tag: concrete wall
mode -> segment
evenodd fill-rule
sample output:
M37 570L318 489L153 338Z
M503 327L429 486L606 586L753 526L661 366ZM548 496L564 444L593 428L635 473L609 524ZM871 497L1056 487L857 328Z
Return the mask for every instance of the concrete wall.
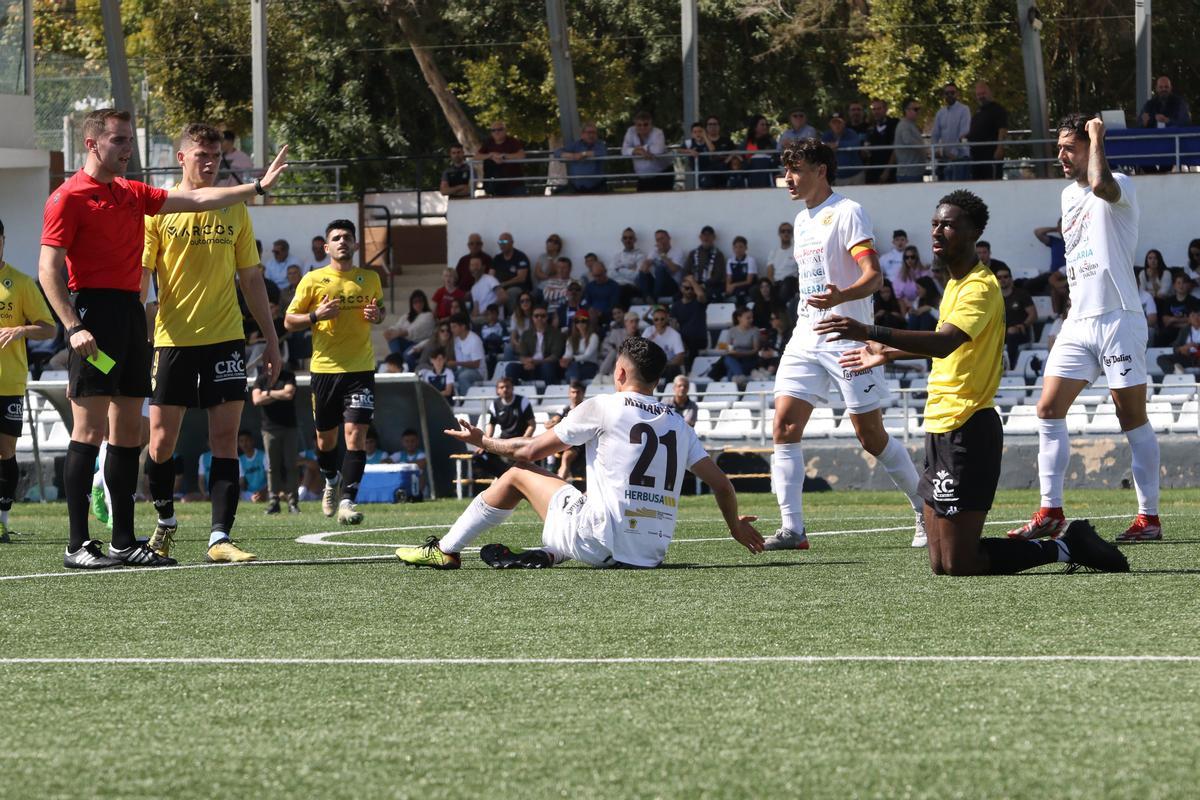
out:
M272 241L283 238L289 242L291 255L303 261L311 258L310 242L313 237L324 234L326 225L332 220L342 218L351 220L359 225L359 208L357 203L332 203L305 205L277 205L249 206L256 237L263 243L265 258L269 258Z
M32 95L12 95L0 94L0 148L35 149L35 126L34 99Z
M48 195L48 155L45 151L22 150L28 157L24 160L36 162L27 168L0 168L0 219L4 223L6 235L4 259L20 270L31 275L36 275L42 223L43 206Z
M620 247L620 231L628 225L636 229L642 249L652 248L655 228L670 230L675 244L688 250L696 245L700 227L709 223L717 230L719 246L728 254L733 236L740 234L748 237L751 252L762 266L777 241L776 230L780 222L793 219L797 211L784 189L750 190L485 199L449 203L447 233L450 262L466 252L466 238L471 231L482 233L488 253L496 251L496 236L505 230L513 233L517 247L533 258L541 253L546 236L554 231L563 238L566 254L578 263L586 252L595 251L606 263ZM1050 252L1031 235L1035 227L1054 224L1059 215L1060 192L1067 183L1059 179L844 187L844 194L863 204L872 219L881 249L890 249L891 230L904 228L927 262L929 258L929 221L938 199L954 188L968 188L980 195L990 207L991 221L983 237L992 243L994 256L1007 262L1020 275L1022 270L1032 274L1047 269ZM1135 177L1135 186L1142 209L1137 263L1151 246L1160 249L1169 265L1185 264L1187 242L1200 234L1200 216L1195 199L1200 192L1200 178L1192 173Z

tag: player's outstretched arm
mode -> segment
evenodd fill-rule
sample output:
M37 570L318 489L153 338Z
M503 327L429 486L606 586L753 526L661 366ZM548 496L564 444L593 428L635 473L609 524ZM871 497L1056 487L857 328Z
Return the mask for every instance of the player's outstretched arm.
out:
M552 429L536 437L520 437L504 439L493 438L484 434L482 430L460 419L459 427L443 430L447 436L490 453L518 461L535 462L566 450L570 446L563 443Z
M950 323L943 323L937 331L909 331L873 325L865 325L853 319L837 316L831 316L817 322L812 328L819 334L830 334L833 340L847 340L877 342L903 352L895 356L890 355L891 351L883 352L892 360L905 357L923 357L946 358L971 337Z
M263 175L255 183L228 187L208 187L192 189L172 189L158 214L167 214L180 212L213 210L251 201L259 192L260 185L264 193L272 187L287 168L286 158L288 147L284 145Z
M763 551L764 539L752 524L758 517L739 514L736 493L729 479L710 457L705 457L689 467L690 471L710 487L712 491L733 538L753 553L757 553Z

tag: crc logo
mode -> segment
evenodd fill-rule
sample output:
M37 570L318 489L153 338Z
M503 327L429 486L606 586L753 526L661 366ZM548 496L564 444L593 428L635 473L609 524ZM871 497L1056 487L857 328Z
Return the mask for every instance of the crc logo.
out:
M231 354L230 358L225 360L216 362L214 366L214 372L219 377L244 377L245 373L245 363L243 354L236 351Z
M956 503L960 500L957 496L957 480L945 470L938 470L932 481L934 500L942 502L952 502Z
M349 407L357 409L374 409L374 399L373 392L367 388L351 393L349 397Z
M1128 354L1119 354L1110 356L1107 355L1103 357L1104 366L1111 366L1114 364L1124 362L1132 362L1132 357Z
M21 421L23 410L23 401L16 401L8 404L5 410L5 419L12 421Z

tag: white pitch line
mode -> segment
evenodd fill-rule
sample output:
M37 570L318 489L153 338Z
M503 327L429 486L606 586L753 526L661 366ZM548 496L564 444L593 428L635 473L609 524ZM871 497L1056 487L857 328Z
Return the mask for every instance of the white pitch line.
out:
M335 562L351 562L380 561L394 558L391 554L385 555L342 557L334 557L314 559L266 560L235 563L203 563L161 567L136 567L98 570L80 570L0 576L0 581L14 581L38 578L53 578L113 575L127 575L199 569L239 569L257 567L285 565L311 565Z
M803 655L747 656L583 657L555 657L379 658L299 658L207 657L58 657L0 658L1 666L38 665L106 665L129 666L153 665L176 666L208 665L269 666L479 666L638 665L807 664L836 663L1072 663L1200 663L1200 655L1163 655L1141 654L1119 655L1060 655Z

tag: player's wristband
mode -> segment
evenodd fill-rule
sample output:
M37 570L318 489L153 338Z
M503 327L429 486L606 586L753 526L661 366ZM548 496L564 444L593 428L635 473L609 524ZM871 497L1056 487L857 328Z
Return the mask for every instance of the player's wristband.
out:
M259 196L265 196L267 193L266 189L262 186L261 179L256 179L254 183L254 187L256 192Z
M74 336L76 333L88 330L82 324L71 327L67 332L68 339Z
M883 344L890 344L892 337L892 329L887 327L875 325L871 325L867 327L867 339L879 342Z
M318 318L315 312L310 312L308 316L309 316L310 324L314 327L318 322Z

